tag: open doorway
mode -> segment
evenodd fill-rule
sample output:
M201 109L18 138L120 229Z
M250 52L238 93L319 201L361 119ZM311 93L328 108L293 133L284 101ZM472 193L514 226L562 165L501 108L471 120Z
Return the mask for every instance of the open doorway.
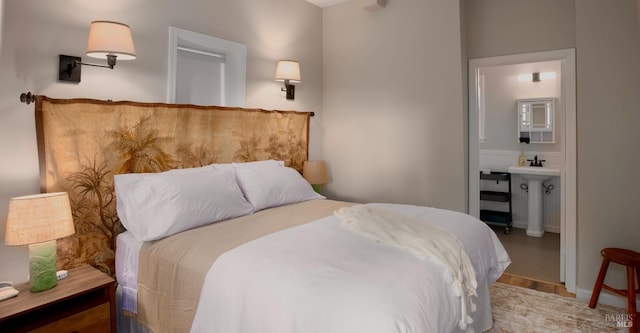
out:
M527 71L534 71L536 66L544 65L557 66L558 88L559 93L558 106L562 108L562 113L555 126L560 126L558 144L550 149L551 145L539 144L531 150L534 155L539 151L552 158L561 171L558 179L559 191L555 193L558 195L559 216L556 228L560 238L559 261L559 277L569 292L575 292L576 276L576 116L575 53L574 49L551 51L469 60L469 207L469 214L480 218L480 161L487 156L481 157L480 143L485 139L485 130L495 124L485 124L485 105L482 93L487 78L483 76L495 68ZM515 165L520 152L516 149L505 149L492 152L501 156L502 162ZM515 130L517 126L516 107L516 98L512 98L513 122L501 126L509 126ZM517 145L518 136L514 134L510 139ZM519 184L512 184L514 191L520 191ZM514 81L514 85L519 83ZM513 159L515 153L515 163Z

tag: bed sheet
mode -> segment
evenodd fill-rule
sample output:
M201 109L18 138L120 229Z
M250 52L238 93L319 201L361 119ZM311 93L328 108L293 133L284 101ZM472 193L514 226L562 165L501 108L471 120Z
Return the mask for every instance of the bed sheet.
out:
M475 321L471 328L479 332L492 326L489 287L502 273L511 261L494 233L483 223L465 214L439 209L418 206L387 204L378 204L382 207L397 211L419 219L425 219L436 225L449 230L460 239L465 246L477 250L469 251L469 256L474 264L478 278L478 297L476 301L479 310L471 315ZM143 243L135 239L132 234L125 232L118 237L118 244L116 252L116 276L122 292L121 308L129 312L136 313L137 309L137 302L138 272L140 253ZM462 224L475 226L471 228L455 228L451 230L451 225ZM485 246L483 251L478 250L479 243L486 243L488 237L490 246ZM312 222L299 227L290 228L285 231L316 224L319 222ZM311 243L303 242L301 246L306 246ZM479 238L477 234L485 234ZM262 238L273 237L270 235ZM315 206L304 206L309 208ZM491 255L483 254L485 252Z
M199 297L207 272L220 255L243 244L278 231L307 223L332 214L336 209L354 204L352 203L322 199L306 201L262 210L252 214L211 224L179 233L153 242L145 242L140 250L138 276L137 309L136 320L158 333L165 332L187 332L190 328L198 305Z
M205 278L191 332L358 332L457 332L460 318L460 300L451 289L441 266L418 258L404 250L380 243L347 230L336 216L329 216L309 223L271 234L226 252L215 261ZM492 326L490 300L488 288L502 273L510 263L510 259L494 232L483 223L469 215L446 210L417 206L390 204L378 204L383 208L390 209L450 231L463 243L476 271L478 286L477 311L471 315L475 322L465 330L469 332L486 330Z
M133 313L137 313L137 291L139 259L140 251L143 243L135 238L131 232L126 231L118 235L117 239L116 256L115 269L116 267L116 279L122 291L122 299L121 306L123 310Z

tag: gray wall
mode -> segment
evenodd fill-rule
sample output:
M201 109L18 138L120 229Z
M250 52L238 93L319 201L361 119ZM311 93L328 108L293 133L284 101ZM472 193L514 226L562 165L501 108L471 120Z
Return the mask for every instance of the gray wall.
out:
M324 188L329 196L360 202L378 201L428 205L462 211L466 211L466 153L461 62L460 11L458 1L405 0L388 2L386 8L371 12L360 9L356 0L325 9L323 15L323 78L323 156L330 166L332 181Z
M621 0L613 2L596 0L578 0L576 4L576 23L578 118L578 285L583 288L591 288L596 276L601 258L598 250L605 247L621 247L640 251L640 219L638 215L638 190L640 186L640 178L636 176L640 159L640 154L637 145L640 140L640 131L636 128L640 121L640 34L635 0ZM614 265L613 269L621 286L625 286L621 267Z
M623 247L640 251L640 221L636 210L640 179L634 176L640 159L635 143L640 142L640 132L636 128L640 121L640 60L640 31L635 0L604 1L600 0L548 0L544 1L510 0L467 0L468 28L467 32L469 58L475 58L576 47L577 58L577 99L578 186L577 284L579 296L592 288L601 262L600 249L606 247ZM624 285L621 268L611 265L611 280Z
M575 0L462 0L467 2L467 35L468 59L477 58L571 48L575 47L576 30L574 4ZM603 1L603 5L609 2Z
M170 25L241 43L247 44L246 106L269 109L316 111L316 116L311 120L310 158L321 158L320 126L322 115L322 9L301 0L238 0L230 1L190 0L176 1L116 0L103 2L60 0L55 1L21 0L2 2L0 58L0 182L0 239L4 240L5 225L8 202L11 197L39 192L39 177L33 108L18 102L19 93L28 91L57 98L85 97L89 98L162 102L166 100L168 49L168 30ZM78 84L57 83L58 54L82 56L85 61L100 62L84 55L90 21L99 19L112 20L130 24L138 59L131 61L119 61L114 70L89 67L82 67L82 82ZM19 281L26 280L28 265L26 247L6 247L0 243L0 279ZM302 82L297 85L295 101L287 101L280 93L281 83L274 81L276 61L280 59L295 59L301 62Z

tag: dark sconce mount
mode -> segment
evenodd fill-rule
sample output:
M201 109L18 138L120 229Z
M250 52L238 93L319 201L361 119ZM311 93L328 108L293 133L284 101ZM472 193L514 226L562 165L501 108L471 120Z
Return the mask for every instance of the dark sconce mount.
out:
M281 88L281 91L286 92L286 98L287 100L291 100L295 99L295 86L292 84L290 84L290 80L284 80L284 87Z
M119 56L121 60L131 60L136 58L136 55L129 25L116 22L108 21L93 21L90 28L86 54L91 57L98 58L107 59L107 65L100 64L84 63L80 57L65 55L59 55L59 81L81 82L81 65L113 69Z
M81 78L81 67L76 66L79 64L82 64L80 57L71 56L65 55L59 55L59 73L58 80L61 81L80 82Z

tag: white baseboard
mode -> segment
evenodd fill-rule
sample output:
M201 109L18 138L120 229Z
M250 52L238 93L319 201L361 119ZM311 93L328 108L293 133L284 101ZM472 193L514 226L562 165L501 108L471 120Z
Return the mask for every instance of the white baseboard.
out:
M527 222L525 221L513 221L513 227L515 228L526 229L527 227ZM543 226L545 231L547 232L556 233L560 233L560 229L559 227L547 226Z
M602 290L599 296L598 300L598 304L603 304L622 308L626 310L627 308L627 303L626 298L616 295L609 293L608 291ZM590 300L592 294L592 290L587 290L578 288L576 292L576 299L585 301L587 305ZM636 304L640 303L640 297L636 297Z

